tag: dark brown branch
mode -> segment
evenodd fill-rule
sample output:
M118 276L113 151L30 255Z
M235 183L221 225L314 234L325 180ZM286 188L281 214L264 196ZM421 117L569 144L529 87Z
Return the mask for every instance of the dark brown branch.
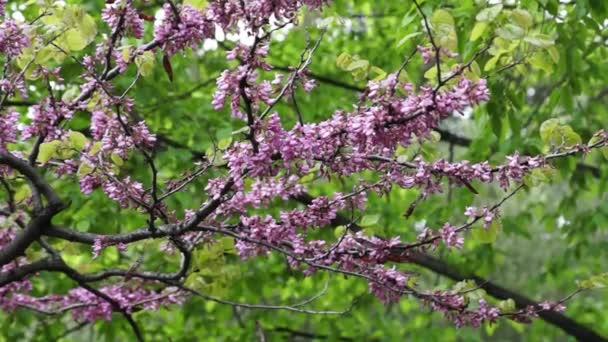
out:
M420 252L410 251L406 260L400 256L395 260L403 260L402 262L415 264L428 269L436 273L458 281L469 279L473 280L490 295L498 299L506 300L510 298L514 300L518 308L525 308L530 305L538 306L538 304L530 299L515 292L509 290L480 277L473 275L465 275L457 271L457 267L448 264L441 260ZM553 311L543 311L539 311L539 316L546 322L559 328L570 335L582 341L608 341L592 330L571 319L563 314ZM330 223L335 226L343 225L349 226L351 230L356 231L363 229L344 216L339 215ZM305 204L311 203L313 197L307 194L303 194L295 198L295 199Z
M408 258L411 262L454 280L459 281L470 279L475 281L479 287L483 289L490 295L500 300L513 299L517 307L521 309L531 306L538 306L538 303L520 294L477 276L458 273L457 268L429 255L416 252L410 254ZM582 325L561 313L548 310L543 310L537 313L544 321L561 329L568 334L576 338L580 341L608 341L594 331Z

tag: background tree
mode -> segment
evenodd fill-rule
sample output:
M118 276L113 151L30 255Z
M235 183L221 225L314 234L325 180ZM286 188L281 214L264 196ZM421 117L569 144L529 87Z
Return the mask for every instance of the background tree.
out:
M355 1L224 1L144 2L124 0L108 2L1 2L0 49L3 71L0 83L0 154L2 195L0 301L4 339L122 340L379 339L453 340L460 336L467 339L602 340L608 333L601 291L581 291L605 287L606 199L603 157L606 153L605 110L606 5L602 2L523 1L519 2L430 1L392 2Z

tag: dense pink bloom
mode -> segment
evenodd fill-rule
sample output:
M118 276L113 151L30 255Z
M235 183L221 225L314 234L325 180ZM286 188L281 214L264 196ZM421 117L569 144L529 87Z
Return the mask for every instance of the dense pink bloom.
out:
M408 278L402 273L393 268L386 268L379 266L373 270L373 275L376 281L369 283L370 292L380 299L383 303L388 304L392 302L397 302L402 295L398 291L403 291L407 283Z
M22 27L14 21L10 19L0 22L0 54L4 54L11 58L19 55L24 48L30 45L30 40ZM4 6L0 4L0 10L1 12Z
M19 117L19 113L10 107L5 113L0 113L0 151L6 151L7 143L12 143L16 141L17 131L17 124Z
M166 3L163 7L163 19L155 25L154 32L154 39L162 43L164 51L170 56L187 47L195 48L199 44L206 38L211 38L214 33L214 28L213 23L205 19L202 13L195 8L188 4L180 5L176 5L179 18L175 15L174 10L170 4Z
M130 203L135 203L135 207L139 201L143 201L145 192L142 184L133 180L129 177L122 180L107 180L102 185L104 191L110 199L117 201L122 208L125 208L129 207Z
M69 105L62 101L53 101L48 98L29 108L27 116L31 121L31 123L25 127L22 133L22 138L25 139L38 136L45 137L47 141L60 139L64 131L59 125L62 120L71 118L73 115L73 109L71 109Z
M80 177L79 182L82 194L89 194L94 190L102 185L102 181L100 177L95 174L87 174L85 175Z
M125 129L119 120L116 114L112 113L109 114L101 110L93 110L91 117L91 131L93 138L102 142L102 150L108 152L114 153L123 158L128 157L128 152L136 146L143 148L149 149L153 147L156 141L156 137L150 132L144 121L142 121L128 127L129 133L125 132Z
M132 5L132 1L119 1L111 4L106 2L106 6L102 11L102 19L109 25L113 32L116 30L119 24L121 16L123 17L123 21L121 29L134 37L139 39L143 37L144 29L144 21L140 17L136 9Z
M448 223L447 223L440 229L440 235L444 243L449 247L457 248L458 249L462 248L464 242L464 238L456 231L456 228Z

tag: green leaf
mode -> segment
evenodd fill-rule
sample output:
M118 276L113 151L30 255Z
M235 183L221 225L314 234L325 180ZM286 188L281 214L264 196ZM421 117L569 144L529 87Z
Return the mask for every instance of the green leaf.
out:
M469 67L470 73L467 78L474 80L475 80L479 79L482 75L482 72L479 65L476 61L473 61Z
M538 52L533 55L529 60L531 65L538 69L542 69L548 73L552 73L553 71L553 64L550 58L551 57L548 57L546 53L542 52Z
M484 325L485 331L487 335L491 337L493 335L500 325L500 323L499 322L495 322L491 323L492 322L486 322Z
M602 141L602 139L599 135L595 135L589 140L588 145L588 146L592 146L601 141ZM608 146L604 147L599 148L604 158L608 160Z
M530 187L534 187L542 184L550 182L554 177L554 170L548 167L546 168L538 168L533 170L528 174L524 176L523 180L526 185Z
M542 123L540 127L540 134L541 138L545 145L552 146L569 146L583 142L581 138L569 125L563 125L559 123L559 120L555 119L549 119Z
M367 69L369 66L369 61L361 59L353 61L344 69L347 71L351 72L359 69L363 69L367 70Z
M346 230L345 226L341 225L338 225L334 230L334 236L337 238L341 238L344 233Z
M478 21L482 21L489 22L494 20L498 15L503 8L503 4L499 4L488 8L486 8L481 11L477 14L476 19Z
M145 77L152 75L154 70L155 62L155 57L153 52L149 51L145 51L144 53L135 57L135 62L141 75Z
M84 162L82 163L81 163L77 171L77 176L81 177L82 176L86 175L93 171L93 167L89 164L85 162Z
M114 164L115 165L119 167L123 165L124 163L123 159L118 155L114 153L113 152L110 156L110 158Z
M524 38L524 41L536 46L541 47L549 47L554 45L555 43L555 39L550 36L545 34L539 33L532 33Z
M453 27L454 27L455 23L453 18L451 14L447 11L442 9L438 9L434 11L430 20L432 26L436 28L442 25L447 25Z
M379 81L385 78L387 74L384 70L376 66L371 66L370 70L369 71L370 74L375 75L372 79L374 81Z
M422 34L424 32L414 32L409 34L408 34L402 38L401 38L397 44L397 47L400 47L406 43L412 38Z
M201 10L202 9L207 5L207 0L185 0L184 2L185 4L189 4L191 5L197 9Z
M249 134L250 130L249 126L245 126L241 128L232 132L232 136L233 135L245 134L245 135Z
M484 67L484 71L486 72L490 71L494 69L500 57L500 55L499 55L491 58L487 61Z
M70 86L62 95L61 100L65 102L70 102L77 98L81 92L79 87L77 86Z
M498 302L496 306L500 309L501 313L507 313L514 312L516 309L516 304L514 300L510 298L509 299Z
M578 281L577 282L577 286L582 289L597 289L604 288L608 287L608 273L601 273L603 274L596 275L584 280Z
M471 34L470 41L475 41L482 36L488 26L488 22L477 22L473 28Z
M337 57L336 62L337 66L342 69L345 70L351 62L352 64L353 59L351 55L345 52L343 52Z
M65 147L74 149L80 151L84 149L88 142L88 139L82 133L75 131L71 131L68 135L67 144L69 144Z
M435 36L436 42L438 45L451 51L457 51L457 35L455 29L455 23L453 18L450 13L441 9L437 9L433 14L430 20Z
M37 162L41 163L45 163L49 161L51 159L57 156L58 150L61 146L61 142L57 140L56 140L40 144L39 151L37 159Z
M521 9L516 9L510 12L510 18L514 24L525 29L526 29L530 28L533 24L533 19L531 15L528 11Z
M550 46L546 48L546 50L554 62L555 63L557 64L558 63L560 58L560 54L558 50L554 47L556 46Z
M558 119L548 119L542 123L539 130L541 138L544 142L545 142L549 141L554 134L555 130L561 125Z
M45 46L36 52L34 62L36 64L43 64L50 60L54 58L56 58L63 53L59 51L54 47L49 45L50 46Z
M472 235L475 240L481 243L488 244L493 244L497 239L498 235L502 230L502 224L498 218L495 218L494 220L487 229L482 227L473 229L472 231Z
M518 26L511 24L506 24L506 25L497 29L496 32L499 36L505 39L510 40L516 40L521 38L524 37L525 33L524 29Z
M74 29L70 29L64 33L59 41L61 45L65 46L69 51L79 51L84 49L89 43L82 35L78 30Z
M93 155L97 154L101 149L102 147L102 142L100 141L96 142L89 148L88 154Z
M367 227L375 225L379 222L380 218L380 215L378 214L368 214L370 215L365 215L363 216L359 225L363 227Z
M231 144L232 142L232 138L230 135L229 137L223 138L218 141L218 148L222 150L224 150L228 148Z

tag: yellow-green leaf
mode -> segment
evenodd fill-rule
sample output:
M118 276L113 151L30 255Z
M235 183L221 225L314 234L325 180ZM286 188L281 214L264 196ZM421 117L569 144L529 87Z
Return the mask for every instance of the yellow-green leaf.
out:
M601 141L602 141L602 139L600 136L596 135L595 135L589 140L588 145L588 146L592 146ZM608 160L608 145L607 147L603 147L599 148L599 149L606 160L607 158Z
M380 218L380 215L378 214L371 214L367 215L364 215L361 220L360 225L360 226L365 227L367 227L375 225L379 222Z
M89 164L85 162L86 163L81 163L77 171L77 176L81 177L82 176L86 175L93 171L93 167Z
M353 59L351 55L345 52L343 52L337 57L336 62L337 66L342 69L346 69Z
M500 309L501 313L505 313L514 312L516 309L516 304L514 300L510 298L509 299L501 301L497 303L497 307Z
M475 41L482 36L488 26L488 22L477 22L473 28L470 39L471 41Z
M457 35L455 29L455 23L452 15L448 12L441 9L437 9L433 14L430 20L435 35L436 43L440 46L449 50L453 51L457 50Z
M57 140L53 140L55 141L52 141L40 144L39 151L37 159L37 162L41 163L45 163L49 161L51 159L57 156L58 150L60 148L61 142Z
M367 69L369 66L369 61L360 59L361 60L356 60L351 62L345 69L347 71L354 71L358 69L363 69L367 70Z
M506 24L506 25L497 29L496 32L499 36L505 39L510 40L516 40L521 38L524 37L525 33L524 29L518 26L511 24Z
M554 63L558 63L560 58L560 54L556 47L554 46L550 46L546 48L546 50L552 59Z
M385 78L387 74L384 70L376 66L371 66L370 70L370 74L375 75L372 79L373 81L377 81L381 80Z
M95 142L90 148L88 152L88 154L93 155L97 154L101 149L102 147L102 142L98 141L99 142Z
M533 19L531 15L528 11L521 9L516 9L510 12L510 18L514 24L525 29L530 28L533 24Z
M502 9L504 5L500 4L481 10L477 15L476 18L477 21L482 21L489 22L494 20L498 15Z
M550 182L554 175L554 170L548 167L546 168L534 169L528 174L524 176L523 180L526 185L530 187L534 187L542 184Z
M198 9L203 9L207 4L207 0L185 0L184 2L185 4L189 4Z
M123 159L118 155L114 153L113 152L110 156L110 158L114 164L115 165L119 167L123 165L124 163Z
M232 137L230 136L223 138L218 141L218 148L222 150L224 150L228 148L231 145L232 141Z
M595 289L604 288L608 287L608 273L604 273L602 274L596 275L589 278L581 281L577 281L577 284L579 288L586 289Z
M82 133L75 131L71 131L68 136L68 145L67 147L75 149L79 151L81 151L85 147L88 142L88 139Z
M423 33L421 32L415 32L408 34L400 39L398 43L397 42L397 47L400 47L409 41L410 39L419 35Z
M475 240L481 243L490 244L494 243L497 239L498 235L502 230L502 225L499 219L495 219L488 228L479 227L472 230L472 235Z
M145 51L144 53L135 57L135 62L141 75L145 77L152 75L154 70L155 62L155 57L153 52L149 51Z
M533 45L540 47L549 47L554 45L554 43L555 39L548 35L540 33L533 33L528 36L526 36L523 40Z
M442 9L438 9L434 11L430 20L432 25L436 28L441 25L448 25L452 27L456 24L455 23L454 20L452 16L448 11Z
M344 233L346 230L345 226L341 225L339 226L337 226L334 230L334 236L337 238L341 238Z
M487 61L484 67L484 71L488 72L494 69L500 57L500 55L493 57Z

